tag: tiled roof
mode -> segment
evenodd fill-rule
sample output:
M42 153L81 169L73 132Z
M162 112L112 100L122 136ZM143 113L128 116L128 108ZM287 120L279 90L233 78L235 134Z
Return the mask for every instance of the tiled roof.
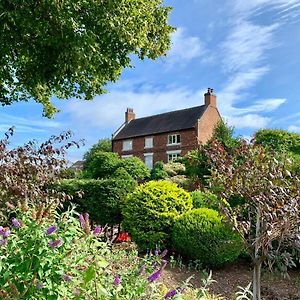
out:
M150 135L167 132L171 132L194 128L198 120L202 115L206 109L206 105L200 106L174 111L151 116L142 118L135 119L131 121L122 128L116 135L113 139L116 140L125 139L134 137Z

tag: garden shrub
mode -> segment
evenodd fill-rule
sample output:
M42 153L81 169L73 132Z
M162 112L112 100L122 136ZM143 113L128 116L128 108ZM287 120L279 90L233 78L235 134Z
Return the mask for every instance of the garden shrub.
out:
M145 164L140 158L136 157L129 157L131 158L122 159L120 160L119 167L121 167L125 169L132 177L134 179L138 181L140 181L146 178L149 178L150 176L150 172L146 165Z
M174 248L185 257L194 260L198 260L203 266L214 267L219 267L225 263L234 261L238 256L242 249L242 241L239 235L235 233L229 228L224 225L222 221L222 217L214 210L206 208L200 208L198 209L194 209L178 217L175 223L172 236Z
M133 239L137 244L140 250L153 249L157 246L164 247L170 247L170 235L175 220L178 216L192 208L192 201L190 196L186 191L174 184L166 181L150 181L136 188L134 192L127 197L123 210L124 219L122 224L125 230L126 230L131 234Z
M195 190L195 191L190 192L191 198L192 196L193 206L195 208L208 208L213 209L218 211L219 209L217 196L212 193L207 191L205 192L203 192L199 190Z
M117 172L119 174L118 178L112 178L99 180L91 179L84 179L80 180L78 179L64 180L58 187L58 189L72 196L74 198L70 201L76 204L78 212L88 212L92 220L101 225L109 224L110 225L120 224L122 220L121 208L128 193L134 190L136 183L123 168L119 168Z
M117 169L119 167L120 161L118 154L110 152L103 152L99 151L92 154L94 155L89 159L89 163L87 165L86 164L84 169L85 177L94 179L105 178L110 177Z
M150 179L153 180L157 180L164 179L168 177L168 173L164 170L164 163L162 161L158 161L154 166L154 167L151 171L151 175Z

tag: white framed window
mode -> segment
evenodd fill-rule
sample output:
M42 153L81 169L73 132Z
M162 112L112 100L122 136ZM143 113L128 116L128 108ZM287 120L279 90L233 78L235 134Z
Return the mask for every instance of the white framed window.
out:
M152 148L153 148L153 137L146 137L145 140L145 149Z
M175 160L179 157L181 156L181 150L176 150L174 151L167 151L168 161L169 162L171 162Z
M145 153L144 155L144 159L145 163L149 170L152 170L153 168L153 153Z
M170 134L172 135L168 135L168 145L177 145L181 143L181 138L180 134Z
M122 155L121 158L124 159L133 157L133 155Z
M123 142L123 146L122 150L124 151L128 151L132 150L132 140L124 140Z

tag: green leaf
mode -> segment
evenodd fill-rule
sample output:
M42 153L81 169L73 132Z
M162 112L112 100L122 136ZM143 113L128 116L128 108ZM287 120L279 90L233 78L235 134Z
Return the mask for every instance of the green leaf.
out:
M91 265L86 271L84 277L84 281L86 285L89 281L91 281L95 276L95 269L93 265Z

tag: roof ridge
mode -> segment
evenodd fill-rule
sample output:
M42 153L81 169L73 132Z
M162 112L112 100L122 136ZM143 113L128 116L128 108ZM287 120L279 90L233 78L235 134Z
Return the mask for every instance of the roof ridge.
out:
M146 119L144 118L157 117L155 116L165 115L181 111L189 110L190 109L194 109L196 108L206 106L204 105L200 105L191 107L187 108L181 109L176 110L163 113L161 113L153 115L137 118L132 120L131 122L137 120Z

